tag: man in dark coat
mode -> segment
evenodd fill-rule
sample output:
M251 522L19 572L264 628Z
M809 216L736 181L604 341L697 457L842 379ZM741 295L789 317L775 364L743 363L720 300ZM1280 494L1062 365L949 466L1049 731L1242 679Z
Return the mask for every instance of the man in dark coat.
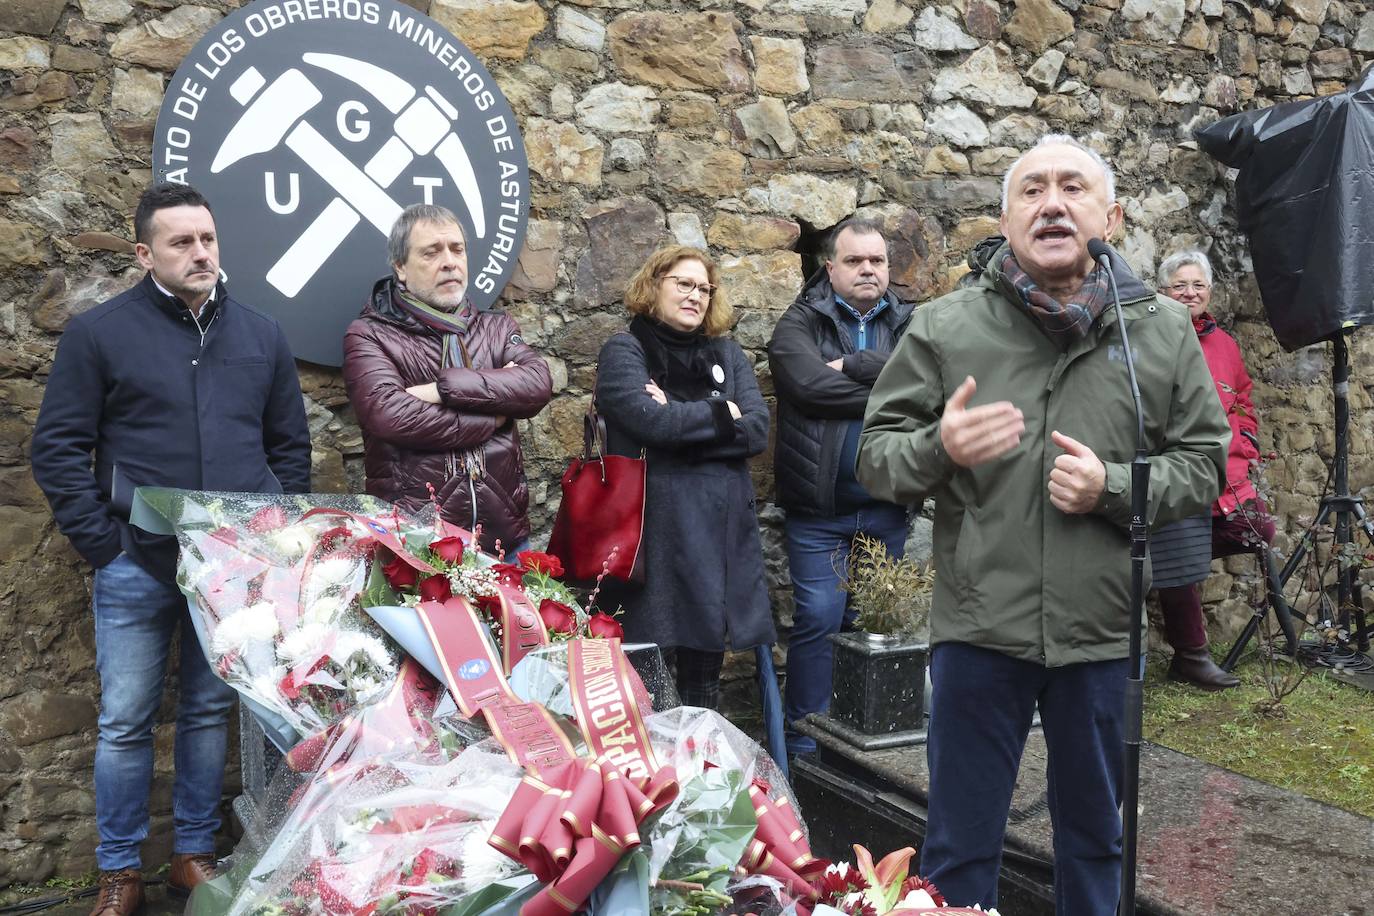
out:
M525 342L515 321L503 313L477 310L467 299L467 255L463 229L452 212L438 205L418 204L404 210L392 229L387 249L394 274L377 282L360 317L348 326L344 344L344 380L364 438L366 491L413 511L431 500L431 485L443 518L470 530L481 526L483 548L515 554L529 544L528 491L515 419L531 418L547 404L552 394L551 374L543 358Z
M912 306L890 293L887 245L877 224L851 217L836 226L827 243L825 271L816 273L778 322L767 351L778 400L778 431L774 456L777 499L786 511L784 529L794 596L794 621L788 649L785 712L788 723L828 708L831 691L832 650L829 636L853 622L855 614L839 584L853 539L860 533L883 541L892 556L903 556L909 521L907 508L873 498L855 478L855 461L865 407L872 386L911 315ZM788 730L788 753L814 753L814 740Z
M71 319L61 338L32 440L32 473L50 502L58 526L95 570L93 600L101 704L94 766L101 888L94 914L126 914L143 905L139 847L149 830L148 797L153 771L153 731L173 632L181 625L181 645L173 802L175 838L168 888L181 894L214 875L214 847L233 691L213 674L194 636L185 600L175 584L176 541L132 528L128 521L134 489L140 485L272 493L309 491L310 441L295 363L277 322L230 297L221 281L215 224L206 200L188 185L162 184L147 190L135 215L136 258L148 272L138 286Z

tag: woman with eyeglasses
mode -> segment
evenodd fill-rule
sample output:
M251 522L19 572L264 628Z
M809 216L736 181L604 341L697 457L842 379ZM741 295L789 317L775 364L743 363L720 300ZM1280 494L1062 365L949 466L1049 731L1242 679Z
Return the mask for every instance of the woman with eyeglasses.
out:
M1232 432L1227 464L1227 485L1208 516L1186 519L1161 528L1150 536L1152 567L1167 639L1175 652L1168 671L1169 677L1212 691L1237 686L1240 681L1215 664L1209 652L1198 585L1208 577L1211 559L1255 550L1261 544L1271 542L1275 532L1273 519L1251 483L1248 469L1259 457L1257 436L1258 422L1251 398L1252 383L1235 340L1219 326L1209 312L1213 275L1209 260L1199 251L1182 251L1163 259L1156 276L1160 292L1187 306Z
M678 691L685 706L717 707L723 652L770 644L775 640L748 460L766 449L770 414L757 385L752 363L737 343L725 336L732 326L732 308L718 284L718 267L706 251L677 244L654 252L631 280L623 298L632 317L627 330L611 337L599 352L595 404L606 423L609 451L624 455L647 454L647 476L642 553L646 581L640 586L604 582L602 607L623 606L626 641L658 642L674 671Z

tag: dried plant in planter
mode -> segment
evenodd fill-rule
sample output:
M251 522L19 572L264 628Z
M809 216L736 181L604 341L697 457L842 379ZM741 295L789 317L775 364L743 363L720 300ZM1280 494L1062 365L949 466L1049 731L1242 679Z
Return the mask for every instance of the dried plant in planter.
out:
M867 632L879 635L926 639L935 574L934 567L913 559L892 557L881 539L859 533L852 544L846 569L839 569L839 556L835 560L841 577L839 588L852 596L852 603L857 613L856 626Z

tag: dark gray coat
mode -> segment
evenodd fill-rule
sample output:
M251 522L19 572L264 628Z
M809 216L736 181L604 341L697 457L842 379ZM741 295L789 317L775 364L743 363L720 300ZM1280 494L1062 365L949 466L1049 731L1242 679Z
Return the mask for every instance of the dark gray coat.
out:
M659 405L644 391L650 377L642 344L629 333L617 333L602 348L597 365L596 404L607 425L609 451L634 456L645 448L648 466L642 547L646 578L643 587L610 582L599 602L604 608L625 607L623 623L628 641L650 641L666 647L684 646L701 650L744 649L775 641L748 459L766 449L770 414L760 394L750 361L735 342L721 338L712 342L726 379L707 401L681 401L670 394L668 405ZM743 416L722 430L709 400L733 400Z

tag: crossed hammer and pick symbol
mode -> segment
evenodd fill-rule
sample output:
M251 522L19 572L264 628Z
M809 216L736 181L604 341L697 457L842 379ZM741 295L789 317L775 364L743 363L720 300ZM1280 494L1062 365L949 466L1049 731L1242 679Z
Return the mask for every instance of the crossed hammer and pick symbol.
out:
M291 67L269 84L256 67L250 67L231 84L230 93L246 110L227 134L210 167L215 174L244 159L285 145L338 194L269 269L265 279L290 299L298 294L364 217L386 237L403 208L387 191L417 156L434 155L448 172L467 208L477 238L485 238L486 223L482 199L472 164L454 128L459 111L433 87L426 86L423 94L394 73L365 61L336 54L304 53L303 63L340 75L365 91L396 116L392 135L360 169L303 118L323 100L323 94L301 70Z

